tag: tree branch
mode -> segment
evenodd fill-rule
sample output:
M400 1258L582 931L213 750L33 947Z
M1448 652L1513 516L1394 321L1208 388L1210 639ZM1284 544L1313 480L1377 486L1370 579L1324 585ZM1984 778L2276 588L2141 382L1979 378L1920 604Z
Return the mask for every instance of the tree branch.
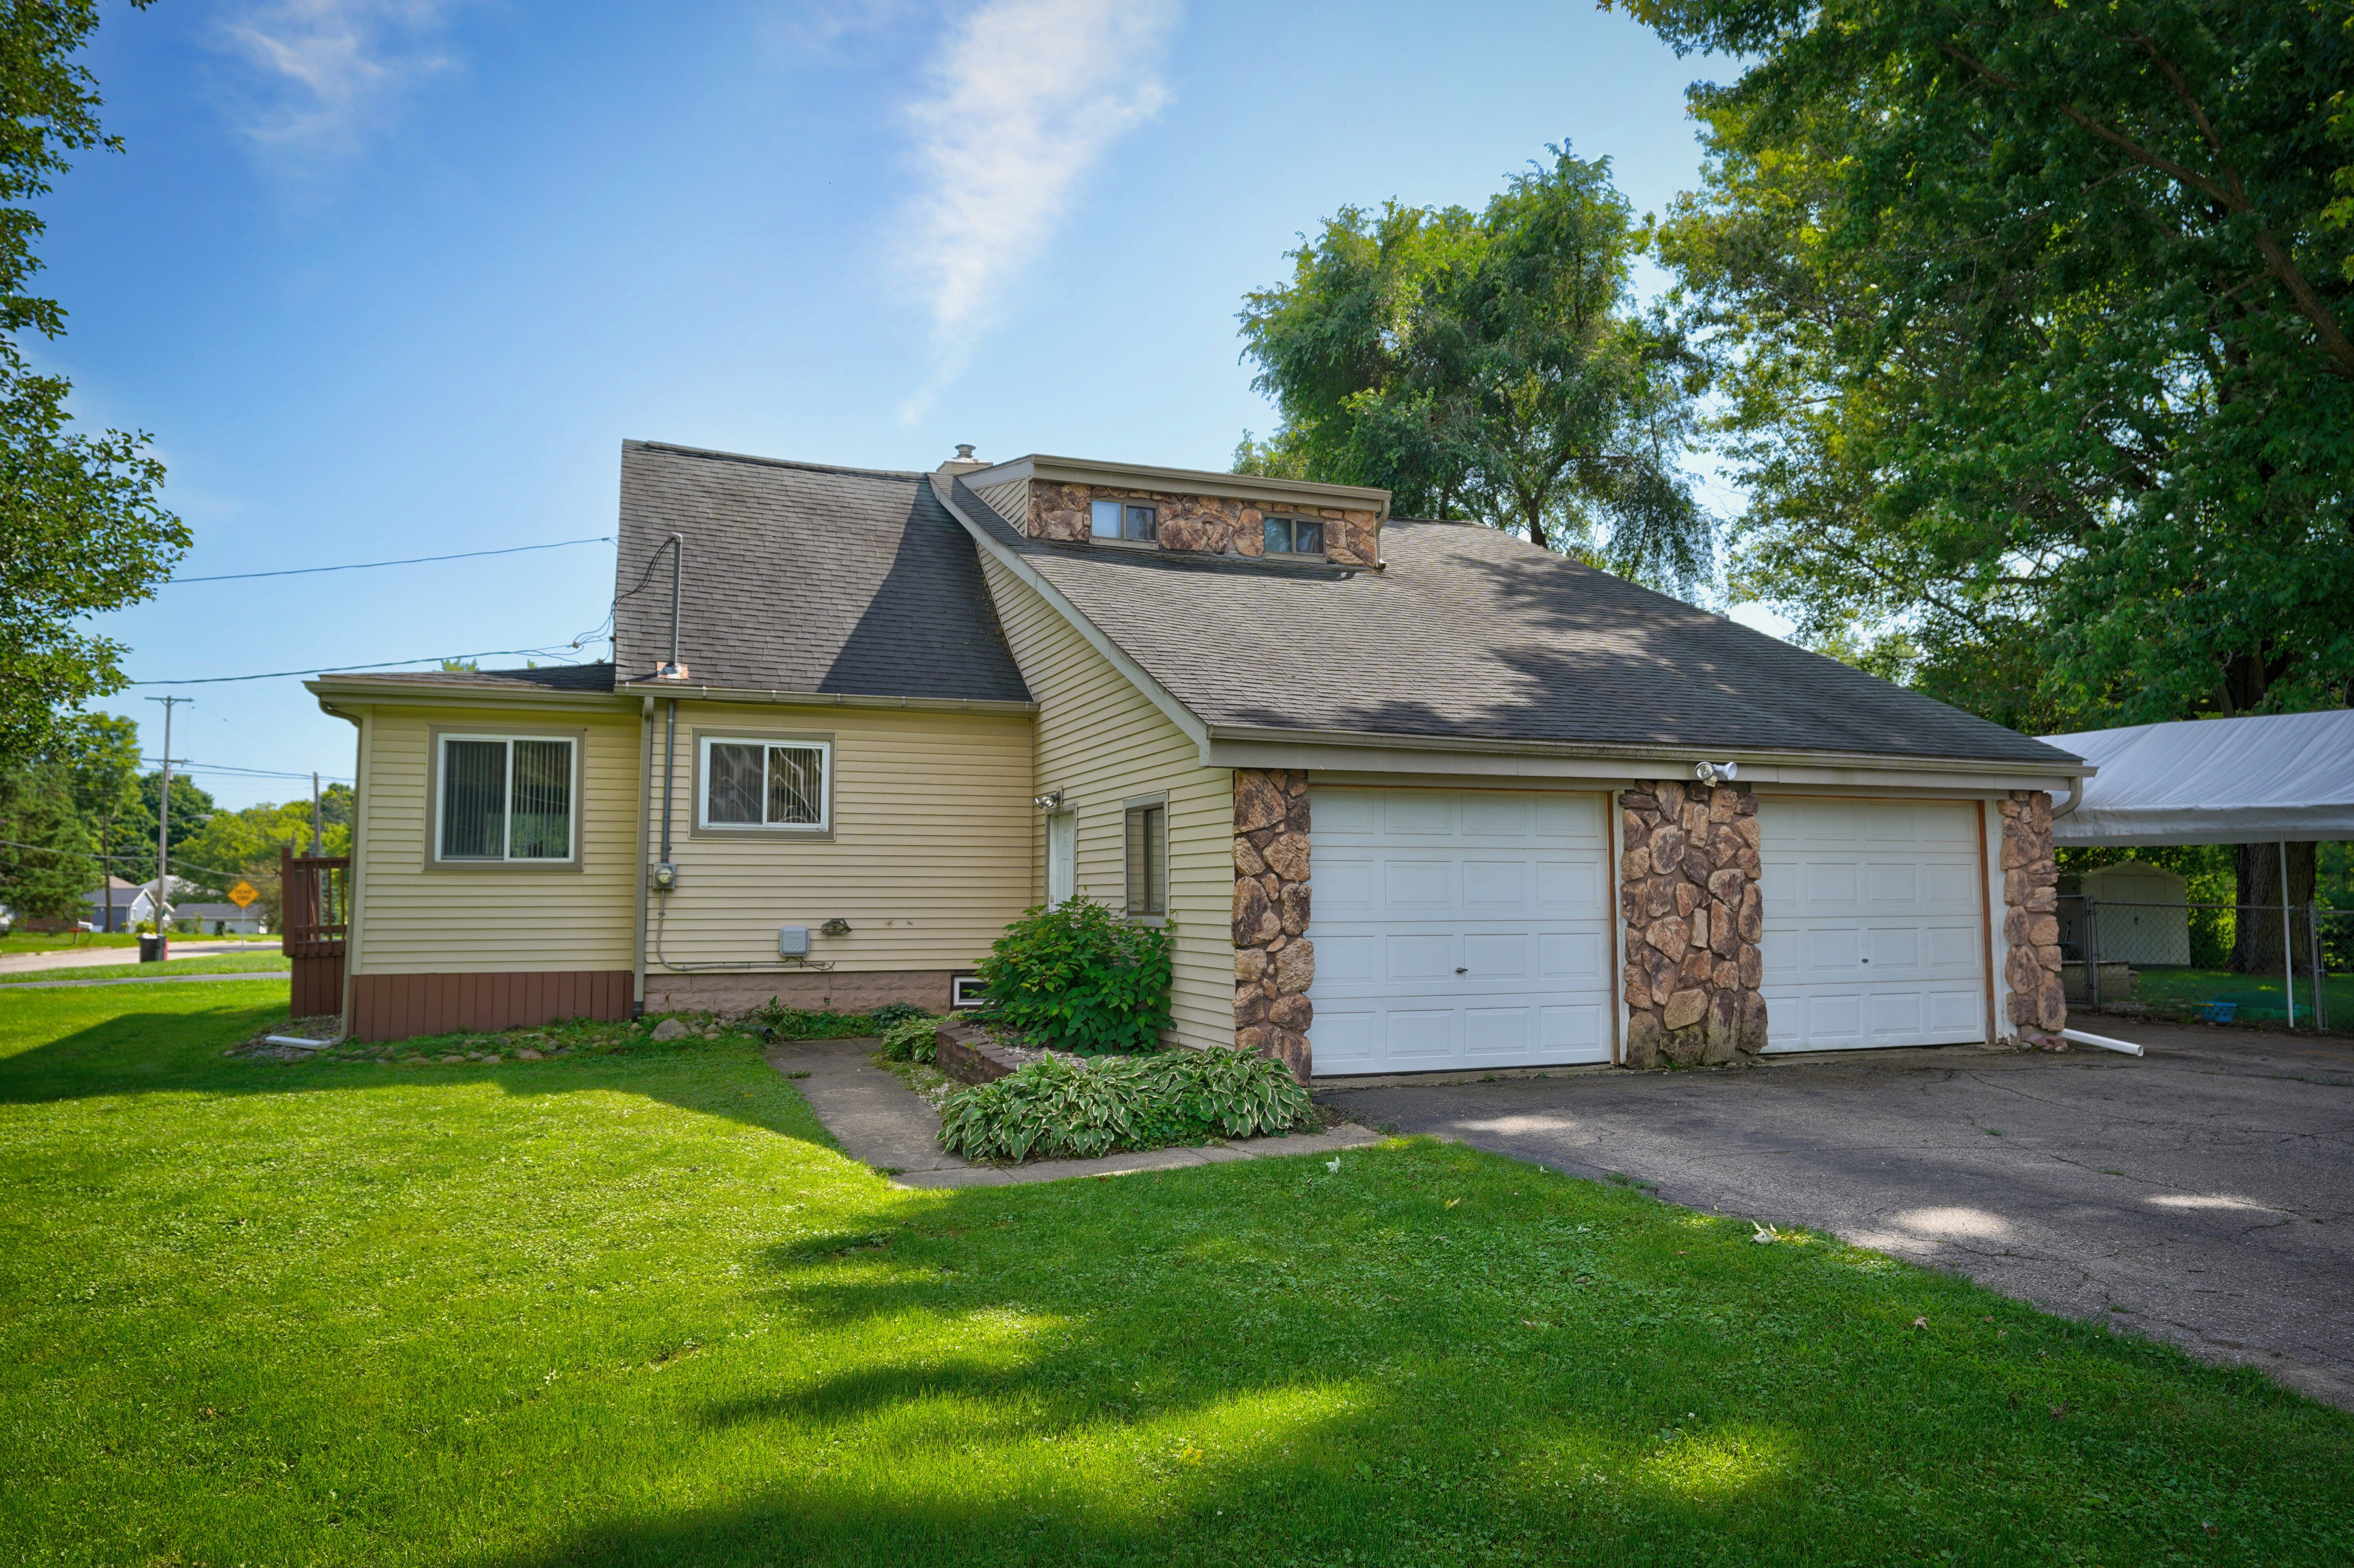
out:
M2079 127L2137 162L2205 196L2231 213L2257 218L2252 237L2270 272L2285 288L2298 309L2318 334L2324 351L2337 363L2330 367L2340 374L2354 375L2354 344L2321 298L2263 221L2236 171L2223 164L2224 183L2220 183L2145 147L2103 123L2064 98L2057 104L2062 113ZM2134 35L2166 76L2211 149L2221 154L2221 141L2205 113L2174 69L2144 37ZM1940 45L1942 51L1995 84L2016 92L2022 84L1984 64L1951 43Z

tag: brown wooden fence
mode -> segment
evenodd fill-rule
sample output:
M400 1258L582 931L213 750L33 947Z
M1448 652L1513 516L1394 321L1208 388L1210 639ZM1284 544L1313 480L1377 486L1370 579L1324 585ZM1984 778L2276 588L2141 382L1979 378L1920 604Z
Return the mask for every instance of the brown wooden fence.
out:
M289 847L281 847L281 948L292 963L290 1013L299 1019L343 1012L344 985L348 929L349 857L297 857Z

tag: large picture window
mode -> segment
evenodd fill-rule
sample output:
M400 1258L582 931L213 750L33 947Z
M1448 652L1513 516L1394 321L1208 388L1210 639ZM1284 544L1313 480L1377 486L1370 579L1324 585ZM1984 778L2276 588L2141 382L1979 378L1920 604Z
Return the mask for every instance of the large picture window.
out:
M574 858L576 745L572 739L518 736L444 735L440 737L438 784L437 859L445 862L568 862Z
M705 736L701 742L703 787L697 824L707 829L830 831L830 745L823 741Z

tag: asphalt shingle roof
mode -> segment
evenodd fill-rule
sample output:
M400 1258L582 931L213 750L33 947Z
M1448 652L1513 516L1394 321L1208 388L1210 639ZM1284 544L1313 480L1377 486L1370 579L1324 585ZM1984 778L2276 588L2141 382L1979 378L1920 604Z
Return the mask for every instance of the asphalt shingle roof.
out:
M737 456L639 440L623 443L615 630L620 679L645 680L669 657L671 558L660 547L672 531L684 535L680 652L694 684L790 692L1023 702L1030 697L996 620L971 539L939 503L924 474L867 471Z
M1189 709L1209 724L1447 739L1690 748L1695 757L1758 752L1869 754L2053 766L2074 760L2064 751L1486 526L1391 519L1384 528L1385 572L1158 554L1032 540L1018 533L960 480L953 493L958 508L1039 573Z

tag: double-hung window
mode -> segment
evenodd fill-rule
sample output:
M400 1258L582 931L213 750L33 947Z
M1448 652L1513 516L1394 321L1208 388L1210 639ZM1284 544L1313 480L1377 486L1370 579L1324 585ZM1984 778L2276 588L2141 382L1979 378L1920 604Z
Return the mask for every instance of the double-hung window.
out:
M830 832L830 743L822 740L719 736L701 737L702 793L698 805L698 827L710 830L769 830L821 833Z
M575 859L578 747L573 739L541 736L440 735L437 784L436 859L445 863L564 863Z
M1124 810L1125 909L1131 916L1161 916L1167 914L1167 874L1166 808L1164 800L1129 805Z
M1150 505L1118 501L1098 500L1091 503L1091 532L1094 537L1151 543L1157 538L1157 508Z
M1320 520L1303 518L1268 517L1264 522L1264 549L1268 555L1288 554L1322 556L1324 552L1323 524Z

